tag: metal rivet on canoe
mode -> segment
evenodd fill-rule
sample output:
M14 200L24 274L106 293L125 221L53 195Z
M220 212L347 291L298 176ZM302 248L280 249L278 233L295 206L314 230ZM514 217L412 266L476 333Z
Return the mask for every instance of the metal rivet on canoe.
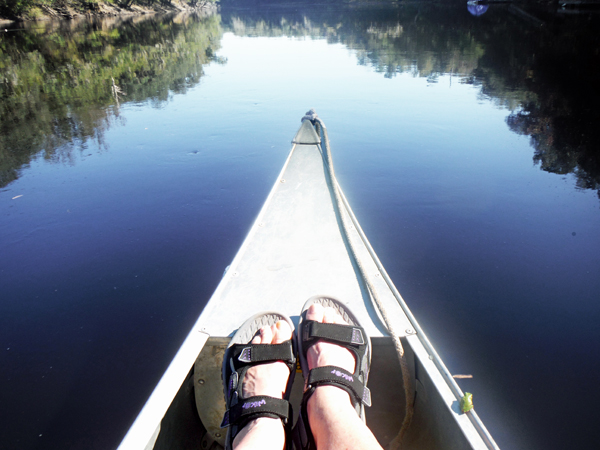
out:
M285 183L287 181L285 179L281 179L280 181L281 183Z
M405 330L406 334L413 334L415 333L413 329L409 328L408 328Z
M237 272L233 272L232 275L232 277L237 277L238 275L238 273Z
M375 276L378 277L380 276L380 273L376 273Z
M199 378L198 383L202 385L203 384L206 382L202 379L200 379Z
M260 227L264 227L264 223L262 222L261 222L257 225Z
M219 438L220 436L221 438L221 434L217 432L216 434L215 432L215 437Z

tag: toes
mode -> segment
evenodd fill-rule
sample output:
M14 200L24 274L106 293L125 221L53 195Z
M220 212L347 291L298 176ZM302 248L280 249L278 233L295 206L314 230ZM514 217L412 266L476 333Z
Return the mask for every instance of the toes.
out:
M346 323L336 309L329 307L324 307L320 304L312 304L308 309L306 313L306 320L312 320L325 323L346 324Z
M306 320L313 320L318 322L322 322L323 320L324 309L322 305L320 304L312 304L308 309L306 312Z
M278 344L291 339L292 334L292 330L287 321L280 320L276 324L272 326L273 336L273 343Z
M271 344L273 339L273 334L272 330L270 326L265 326L260 329L260 335L261 339L260 343L263 344Z
M337 313L336 312L333 308L329 307L328 307L324 309L323 318L323 322L326 323L336 323L336 318Z
M331 307L328 307L324 309L323 320L324 323L343 324L347 324L346 323L341 316L335 309Z
M290 339L292 335L292 331L289 325L286 321L279 321L271 326L265 326L261 327L251 342L253 344L278 344Z
M252 344L260 344L262 339L261 336L261 330L259 330L252 340L251 343Z

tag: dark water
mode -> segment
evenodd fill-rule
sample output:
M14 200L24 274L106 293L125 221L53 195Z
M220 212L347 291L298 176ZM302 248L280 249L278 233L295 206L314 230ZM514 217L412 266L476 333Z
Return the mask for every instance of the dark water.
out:
M476 18L462 5L417 2L394 5L264 5L224 3L215 16L141 17L110 21L45 23L11 28L0 37L0 449L103 449L116 447L188 332L244 238L285 159L302 114L313 106L328 125L338 177L356 214L395 283L452 373L474 374L460 386L473 393L477 411L502 449L597 448L600 437L597 421L600 363L600 147L597 75L599 40L597 14L496 4Z

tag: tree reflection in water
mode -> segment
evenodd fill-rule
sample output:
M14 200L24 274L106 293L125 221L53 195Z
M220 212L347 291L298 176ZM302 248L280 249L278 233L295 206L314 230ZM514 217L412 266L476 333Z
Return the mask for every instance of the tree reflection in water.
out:
M182 93L199 82L204 65L214 60L214 55L220 44L221 30L218 16L180 15L174 16L143 16L125 19L104 19L40 23L10 34L0 42L0 65L3 75L0 85L0 188L17 179L19 169L39 153L49 160L69 162L74 149L84 149L88 140L95 140L102 146L104 133L113 121L119 121L119 103L149 101L157 105L167 100L171 93Z
M223 28L241 36L295 36L325 38L331 43L341 43L356 52L359 64L370 66L388 78L407 71L435 83L441 75L457 76L457 82L480 85L481 95L512 111L506 121L513 132L530 136L536 162L543 170L559 174L574 173L578 188L600 190L599 133L596 127L598 91L592 79L600 41L595 18L542 14L542 20L532 23L510 13L510 8L494 5L495 13L474 18L462 9L439 5L411 4L403 6L343 6L331 4L317 8L293 4L293 8L262 7L238 9L226 2L222 8ZM69 161L73 148L82 148L87 140L102 142L104 132L112 121L119 119L118 101L150 101L159 104L167 99L170 93L182 93L200 81L203 65L213 60L222 35L221 15L207 17L187 16L61 22L37 25L22 32L9 34L0 43L0 66L4 70L0 86L0 186L5 186L18 176L18 169L42 152L44 158Z
M455 75L458 82L480 85L482 96L511 111L506 123L513 132L530 136L534 154L533 160L543 170L559 174L574 173L578 188L597 190L600 197L600 133L597 128L599 92L595 87L594 72L600 46L597 16L566 16L544 10L536 11L536 20L524 20L528 15L505 5L493 5L491 14L473 17L460 8L414 3L396 7L382 6L347 7L342 14L334 7L252 10L222 9L223 25L240 36L291 36L324 37L331 43L341 43L356 51L359 63L391 77L398 73L409 73L436 82L441 75Z
M205 65L213 61L220 44L222 34L226 31L245 36L292 36L325 39L329 42L343 44L357 56L358 62L383 77L393 78L399 73L409 73L416 77L424 77L431 83L439 82L442 76L452 75L452 82L476 85L482 97L509 111L507 123L511 130L530 137L534 152L534 159L543 170L560 174L573 173L577 178L578 187L598 190L599 175L598 158L599 136L595 124L598 113L595 108L598 94L593 77L599 46L595 18L576 17L538 16L546 24L542 27L511 14L509 8L492 4L483 16L473 17L466 10L465 4L455 8L438 5L372 6L366 7L322 5L318 8L296 6L285 8L251 8L237 9L223 5L220 15L202 18L191 16L139 18L122 20L67 22L36 24L33 28L3 34L0 43L0 147L0 185L5 186L19 176L19 169L37 157L68 163L76 160L77 152L84 150L87 143L94 141L102 143L106 130L122 119L118 108L127 102L144 102L162 107L172 93L183 93L198 83L202 76ZM447 251L471 245L476 252L464 250L457 258L447 260L444 254L438 261L461 261L451 273L466 284L437 304L443 305L462 295L474 301L458 305L463 308L473 305L480 296L497 293L498 304L504 305L503 293L522 291L511 300L510 306L523 301L523 311L515 310L513 315L520 320L507 321L511 326L521 324L532 325L534 330L542 330L541 323L556 312L556 322L550 322L549 329L553 334L555 325L565 331L551 342L564 341L563 349L569 345L580 350L571 366L590 360L586 348L575 340L587 335L588 342L595 342L591 324L594 315L578 313L584 310L583 302L593 300L595 286L591 281L581 282L585 277L594 278L596 265L589 263L593 257L588 255L581 258L576 254L584 247L574 239L568 245L563 242L554 249L554 241L559 234L540 233L540 239L522 245L521 237L514 233L508 245L504 241L504 231L511 232L512 226L495 228L496 231L482 232L474 229L488 217L484 213L482 218L475 221L473 227L463 229L453 245L446 247ZM116 227L90 244L82 245L83 249L95 249L107 245L109 256L97 257L71 273L70 268L79 264L77 250L80 241L69 242L65 236L73 229L62 219L24 243L24 248L14 245L12 255L20 255L15 262L5 256L6 267L16 268L12 273L23 272L23 277L11 284L14 298L26 298L28 293L19 293L25 285L39 283L37 292L45 292L42 297L48 306L39 301L23 301L24 307L20 311L36 308L36 315L42 315L54 307L54 283L37 281L29 276L39 276L35 258L32 263L27 257L39 254L49 259L49 249L66 248L56 253L54 261L70 252L74 254L68 264L59 263L60 276L52 271L45 275L48 279L58 276L59 286L76 285L75 280L81 276L85 283L95 277L96 270L109 275L106 279L125 279L113 274L125 268L128 275L138 270L136 256L122 263L111 252L124 240L130 240L130 231ZM66 410L72 405L81 405L79 394L89 388L86 379L80 385L65 371L60 374L72 388L70 393L60 390L38 399L39 390L30 389L31 383L25 382L13 392L19 392L18 405L35 404L38 411L61 411L47 420L59 422L58 415L66 417L65 421L80 413L76 409ZM95 314L104 304L104 289L107 282L103 280L89 286L77 285L63 304L75 304L82 294L90 296L89 303L75 310L87 324L123 323L118 320L93 322L83 310L90 311L89 315ZM128 246L122 252L139 253L151 261L147 273L155 274L154 255L164 255L157 248L172 247L172 241L162 241L163 237L172 234L166 232L178 229L165 226L156 232L150 219L148 231L139 232L142 237L156 234L156 239L142 239L139 244ZM482 261L482 255L489 255L493 263L499 257L510 269L482 271L482 281L477 280L481 273L476 270L469 276L457 276L465 268L473 268ZM22 352L27 369L35 364L25 358L34 359L36 364L47 359L38 356L36 339L42 335L23 327L23 334L31 334L30 353ZM542 246L542 239L547 240L548 246L520 265L511 266L513 259L538 245ZM104 346L104 341L99 340L90 345L95 348L88 353L102 361L108 361L107 353L112 358L115 346L107 345L105 354L97 349ZM558 293L566 293L564 297L569 305L548 307L548 300L543 295L556 287ZM553 360L556 349L547 345L547 332L538 333L539 347L551 354L549 359ZM579 408L580 415L570 414L568 420L561 417L561 424L570 421L565 428L581 420L581 414L589 415L590 409ZM483 324L500 322L509 316L508 307L503 306L493 310L499 317ZM523 277L532 276L531 284L512 284L515 280L514 271L523 269ZM515 336L531 336L536 333L514 328L508 337L512 343L519 342ZM203 230L210 230L202 244L214 239L212 231L222 225L215 219ZM209 217L206 201L198 208L195 218ZM443 292L449 292L459 285L461 281L441 283L437 289L452 287ZM533 419L523 421L524 426L546 419L549 415L532 415ZM13 408L10 414L16 417L31 415L26 409ZM577 300L578 295L584 299L566 317L564 310ZM567 228L569 240L577 234L577 241L581 242L579 228ZM31 420L21 420L24 428L35 429L40 424ZM63 428L53 438L57 441L71 432L68 426ZM557 221L548 223L548 228L558 223L568 227L583 222ZM434 271L441 266L417 264L425 273ZM18 225L24 222L14 213L5 222ZM48 312L48 322L57 320L57 315L64 315L60 305L56 314ZM77 229L84 229L80 235L86 234L89 217L83 219ZM514 402L518 404L542 397L537 393ZM555 282L560 275L573 280L571 284ZM527 265L536 266L543 275L524 269ZM546 409L550 402L556 403L558 397L551 396L541 408ZM184 234L178 243L191 242L191 234ZM132 298L144 298L147 291L136 291ZM234 226L220 231L220 236L229 236ZM541 223L529 221L519 226L518 231L527 230L530 223ZM94 393L96 400L105 393L112 400L111 393L99 391ZM32 370L30 374L23 375L24 380L33 380L33 375L39 373ZM579 381L587 375L578 373L577 378L573 374L569 380ZM591 264L582 271L579 279L576 271L585 266L580 260ZM146 305L132 300L126 307L133 311L133 305ZM22 392L29 392L34 400L20 398ZM95 438L94 433L82 432L74 436L79 440L84 433ZM439 278L453 278L444 271L440 271ZM109 417L100 408L94 422L101 416ZM512 379L517 384L522 383L517 372ZM196 302L198 285L194 285L193 301ZM530 295L530 311L526 310L526 297ZM199 260L205 259L210 262L203 266L215 265L211 259L203 256ZM80 353L64 350L65 357ZM153 286L148 275L144 280L147 286ZM578 336L572 332L576 327L583 331ZM580 382L580 388L589 386L587 380ZM89 228L96 231L108 222ZM130 292L114 299L126 298L133 290L133 283ZM169 262L179 258L179 253L172 253L178 256L170 256ZM210 255L222 253L223 247L215 246L219 249ZM15 318L5 314L4 319L9 322ZM170 194L181 192L182 188L178 186ZM541 428L546 435L549 428L547 424ZM138 214L146 208L142 206L134 211ZM167 291L170 285L157 283ZM381 222L387 221L395 226L393 222L382 216ZM103 200L108 202L113 198L108 194ZM189 260L198 260L198 254L194 254ZM97 204L90 200L90 211ZM21 236L32 232L28 227ZM530 200L523 205L532 205L535 200ZM112 442L119 437L105 437ZM474 260L467 264L462 264L462 260ZM43 335L44 339L52 340L52 336ZM594 371L590 369L587 373L591 378ZM65 333L65 341L73 336ZM593 361L583 367L592 368ZM178 285L182 278L173 278ZM112 296L105 304L112 305ZM12 428L18 419L7 425ZM480 331L481 327L473 326L473 330ZM61 234L56 231L63 229L68 230ZM110 328L102 337L112 333ZM133 221L125 220L124 223L140 223ZM535 404L530 411L541 407ZM56 232L60 237L49 237ZM229 243L233 252L236 245ZM66 323L65 318L55 323ZM228 161L217 167L224 168ZM164 223L172 222L170 216ZM559 336L569 336L570 341ZM126 370L117 371L121 376ZM37 433L30 438L37 440ZM115 243L107 244L115 237ZM7 371L13 370L9 363ZM423 183L430 181L425 176ZM506 286L499 285L509 280ZM488 216L499 218L499 214ZM534 234L539 230L532 227ZM406 105L392 105L400 108ZM37 217L30 221L35 224ZM88 259L87 253L81 258ZM98 296L94 298L98 286ZM117 87L124 93L120 95ZM116 341L108 339L109 344ZM187 205L181 209L187 211ZM224 198L232 199L234 195Z

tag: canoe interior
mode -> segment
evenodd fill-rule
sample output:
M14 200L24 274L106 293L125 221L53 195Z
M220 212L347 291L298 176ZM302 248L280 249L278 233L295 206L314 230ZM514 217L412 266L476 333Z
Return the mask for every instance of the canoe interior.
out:
M222 356L229 338L210 338L161 422L158 436L153 449L185 449L220 450L225 430L218 428L225 407L221 379L221 366ZM416 390L415 399L415 413L409 430L403 441L402 449L462 449L471 448L464 435L452 420L448 418L448 412L432 381L407 342L403 339ZM401 371L395 349L389 337L372 338L373 349L372 364L368 385L372 393L372 406L366 410L367 424L384 449L399 431L405 414L405 397ZM298 413L304 378L298 373L294 383L292 401L295 418ZM207 432L208 427L212 433Z

